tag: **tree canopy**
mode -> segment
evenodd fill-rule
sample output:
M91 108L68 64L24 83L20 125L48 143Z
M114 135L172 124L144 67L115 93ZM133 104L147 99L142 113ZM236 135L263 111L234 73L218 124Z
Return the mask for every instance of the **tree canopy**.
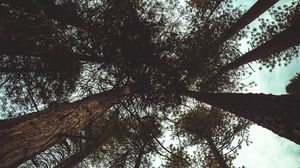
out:
M50 167L72 167L78 165L85 168L91 165L103 167L150 167L155 156L165 157L167 167L189 167L193 164L205 167L233 167L232 163L242 142L248 143L247 130L251 121L295 142L300 144L300 124L299 114L295 112L300 109L298 93L299 74L292 79L286 90L290 94L281 96L244 94L242 92L254 83L245 84L240 80L245 76L251 75L245 64L255 61L272 70L278 64L288 64L299 52L299 21L300 15L299 0L279 8L271 7L278 1L270 0L266 1L258 0L247 12L241 9L230 0L221 0L203 1L191 0L184 3L175 0L159 1L131 0L101 0L97 1L55 0L26 0L26 3L15 0L4 0L0 5L0 91L2 114L0 133L4 137L0 142L0 148L8 144L7 151L0 154L5 160L0 160L4 166L17 166L24 162L21 166ZM171 148L163 146L164 133L169 131L170 123L176 123L175 131L185 136L190 145L198 145L199 153L191 156L182 146ZM247 25L268 9L274 21L262 17L258 28L248 29ZM244 54L240 51L241 41L247 39L254 50ZM32 145L31 152L22 152L27 150L28 143ZM207 104L195 105L194 99ZM32 133L39 139L28 137ZM13 155L20 159L12 160ZM193 110L185 110L190 106ZM8 141L13 136L14 141ZM15 150L18 143L20 148Z

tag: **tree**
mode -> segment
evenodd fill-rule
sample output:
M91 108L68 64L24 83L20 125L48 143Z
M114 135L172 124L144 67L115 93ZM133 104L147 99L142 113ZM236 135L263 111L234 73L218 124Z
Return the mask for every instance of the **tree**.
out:
M219 45L223 43L231 37L236 34L242 29L250 23L267 10L275 4L279 0L258 0L246 13L241 16L237 22L232 25L229 29L224 32L218 41Z
M145 116L138 119L126 118L121 117L118 126L114 129L107 131L116 131L115 137L111 137L106 144L100 146L100 149L89 156L85 159L91 164L84 165L83 167L97 166L104 167L109 167L113 168L118 167L149 167L151 164L150 158L151 159L150 154L155 152L157 148L156 138L160 136L161 133L160 128L160 124L153 117L149 116Z
M134 168L139 168L144 164L142 164L144 159L146 159L145 156L146 155L150 153L155 151L157 147L156 138L160 136L161 134L161 126L158 122L155 117L151 116L145 116L140 119L139 120L137 124L138 124L137 133L132 136L134 148L136 148L134 150L136 154L136 160L135 158Z
M173 149L175 150L174 154L171 155L170 158L167 159L165 167L168 168L186 168L190 166L188 154L182 149Z
M191 87L200 88L207 91L228 89L235 84L235 80L230 79L238 77L240 72L235 71L228 73L218 78L213 82L209 82L211 78L212 74L214 74L218 71L220 66L224 66L232 60L238 58L240 54L236 48L239 45L238 40L246 36L246 31L243 31L235 36L230 40L226 41L226 44L222 45L216 45L218 38L238 20L241 14L241 10L230 6L230 1L214 1L196 1L206 4L194 7L192 5L191 10L196 13L190 17L188 24L191 29L184 37L179 44L175 47L179 58L177 67L180 74L182 74L182 81L186 87Z
M48 19L30 12L14 8L5 3L1 3L1 9L0 26L1 30L0 41L0 58L1 62L0 69L0 76L6 82L1 85L1 100L2 98L1 106L7 106L6 104L15 107L16 104L20 106L27 107L31 104L36 104L37 106L41 104L46 105L53 101L61 102L66 100L75 89L75 83L79 78L82 65L79 63L78 59L74 58L70 48L72 42L66 40L67 37L57 28L60 27ZM22 110L31 111L32 109L20 109Z
M245 54L232 62L221 68L219 72L222 73L226 72L226 71L234 69L242 65L261 59L265 59L272 56L277 53L283 51L300 43L300 34L298 30L300 29L299 18L295 21L295 24L287 28L282 32L270 40L251 51Z
M1 129L0 133L2 137L0 141L1 151L1 167L12 167L20 164L28 159L65 139L65 137L61 134L67 134L73 131L75 131L83 127L93 120L102 113L103 113L112 106L122 100L125 96L129 94L129 88L126 87L121 88L91 96L81 100L72 103L46 109L40 112L32 113L13 119L1 121ZM60 124L57 124L58 120Z
M232 167L232 160L237 156L237 151L241 146L242 142L248 144L248 134L247 136L248 128L250 123L244 119L238 118L234 116L219 109L212 107L211 108L199 105L195 107L195 109L190 111L182 117L179 121L178 125L178 129L184 134L188 136L188 143L194 145L201 144L201 151L202 155L201 164L204 167L220 167L225 168Z
M76 134L73 138L83 138L83 143L79 146L80 150L72 155L66 159L62 160L62 161L54 167L59 168L63 168L61 167L71 168L76 166L80 163L82 162L92 154L97 152L97 151L102 149L107 143L111 143L113 138L114 139L119 140L123 138L125 138L126 134L128 131L126 129L126 125L124 125L124 122L120 121L119 117L116 111L113 112L109 111L113 114L111 114L110 118L106 119L106 116L100 116L100 118L96 120L98 121L96 122L90 123L91 125L91 129L93 130L87 129L87 133L88 134L82 137L80 136L76 137ZM72 134L71 136L68 137L72 138L73 136Z
M63 134L66 138L66 140L58 144L30 159L30 160L19 166L21 168L32 167L36 167L40 168L45 167L55 167L59 168L66 167L74 167L78 165L86 165L85 161L89 159L93 153L102 153L105 155L109 151L106 147L110 144L122 142L123 137L124 139L127 132L127 125L124 125L125 123L119 116L118 106L100 115L95 121L90 123L82 129L80 131L72 132L72 134Z
M58 45L59 51L55 47L49 52L43 54L49 57L58 56L54 53L63 53L61 57L70 56L65 60L75 59L76 64L83 65L82 61L88 62L88 64L93 64L109 74L113 81L121 85L125 83L134 83L138 80L146 83L151 80L147 78L157 78L157 76L153 77L153 72L169 69L161 65L167 61L161 62L160 57L163 51L167 49L162 39L156 39L161 36L158 31L164 27L164 20L159 21L155 18L151 20L147 18L148 13L152 13L156 10L163 10L161 4L156 5L154 9L140 10L137 6L145 4L129 0L120 2L112 0L107 0L100 4L95 4L95 7L91 7L86 11L85 15L91 22L89 26L93 30L85 32L75 28L69 27L59 23L50 24L55 32L59 32L64 37L65 41L55 36L53 41L62 41L63 44ZM28 13L32 15L26 17L26 25L32 16L40 18L47 23L52 21L45 17L31 12L29 8L21 6L21 10L13 5L5 5L8 10L12 9L20 13ZM35 55L32 52L28 54L31 61ZM32 43L36 44L41 42L33 38ZM37 69L28 64L29 70ZM32 5L35 8L39 8L38 3ZM30 37L26 30L23 34ZM33 46L24 48L37 49ZM26 55L24 51L18 54ZM80 59L78 64L78 56L82 56ZM12 33L8 30L13 35L20 32ZM17 17L11 16L16 20ZM54 2L50 0L45 2ZM151 2L149 5L154 6ZM14 21L11 25L16 24ZM57 60L58 63L63 61ZM6 21L11 22L7 18ZM97 60L94 62L89 60ZM24 38L25 43L27 38ZM5 2L8 4L11 2ZM7 15L13 15L8 13ZM66 67L62 65L61 67ZM70 70L65 71L70 72ZM16 3L21 4L15 1Z
M269 0L263 1L265 0L259 0L244 14L234 23L228 28L224 30L224 31L216 41L213 46L217 46L218 47L221 45L230 38L237 34L242 29L250 23L260 15L275 4L279 0ZM223 3L222 0L218 1L191 1L191 3L202 10L204 9L204 11L208 9L206 8L211 8L210 5L214 7L211 9L209 14L206 20L207 23L209 21L208 20L218 7L219 7L220 3ZM231 64L227 65L221 70L223 73L229 70L229 69L231 65ZM234 62L238 62L239 58ZM284 49L279 49L280 52ZM257 55L256 53L252 55ZM293 47L293 44L289 45L291 46L292 45ZM201 52L205 52L204 50Z
M187 95L191 96L197 100L225 110L238 116L242 117L251 121L272 131L278 135L286 138L300 145L299 128L299 114L298 112L300 108L299 97L294 96L290 95L280 95L280 96L260 94L255 94L247 93L249 94L235 93L204 93L192 91L188 91Z
M144 20L141 19L137 14L136 10L133 7L135 6L126 5L125 1L125 5L117 3L117 1L109 1L111 4L106 7L106 13L105 17L109 17L110 18L102 22L107 22L107 26L111 26L111 28L117 28L111 32L112 29L108 30L103 43L100 38L99 41L93 41L93 43L88 42L88 46L97 46L95 50L93 47L93 51L97 51L97 55L105 56L105 57L110 59L103 59L107 63L104 68L102 65L94 65L100 69L101 67L101 72L107 73L107 75L102 74L96 77L97 79L101 78L105 78L112 83L106 84L105 82L101 83L95 83L98 87L102 85L106 88L113 85L117 87L126 83L136 83L141 85L138 86L144 86L140 84L142 82L146 83L152 79L146 79L150 76L157 71L148 69L143 65L146 63L153 64L153 62L151 59L153 46L152 41L154 36L152 36L155 32L151 30L152 28L150 24ZM13 162L15 161L19 163L2 163L5 164L18 164L28 158L52 145L59 142L61 140L54 140L50 145L40 147L43 149L37 149L33 148L26 156L19 156L7 162ZM57 120L60 116L55 115L51 115L53 110L47 110L41 114L45 114L45 117L49 117L50 121ZM141 96L147 97L147 95L144 91L148 89L143 90L144 88L140 87L136 87L135 91L142 92ZM34 60L37 58L33 56L24 57L20 56L21 61L28 60ZM56 132L48 132L50 137L56 137L58 133ZM63 106L59 106L59 108L67 108L67 110L71 110L71 105L65 105ZM34 131L35 123L34 124L33 128L26 131L23 135L30 134L30 131ZM25 118L29 118L30 121L30 116L36 116L32 114L27 117L25 117L29 115L26 115L20 119L16 119L16 122ZM25 62L25 66L29 66L31 69L36 70L32 65ZM92 94L96 91L92 89L91 93L87 92L91 90L86 90L85 94ZM17 54L19 54L29 55L33 53L25 53L23 51ZM16 59L16 57L14 58L12 52L11 55L5 56L10 58ZM142 56L142 62L134 58ZM17 78L13 78L10 82L5 84L12 84L12 81L19 79ZM11 120L7 120L2 122L3 124L12 122ZM87 105L94 102L86 100ZM65 125L65 129L73 126L71 125ZM36 79L27 74L29 76L29 80ZM92 121L90 120L85 121L83 125ZM158 60L159 55L157 55L154 62ZM153 96L150 90L147 94ZM61 60L56 60L58 64L61 63ZM22 121L26 126L27 120ZM122 19L126 19L125 24L124 25ZM64 30L64 28L60 29L60 26L57 31ZM35 45L39 41L33 40ZM152 99L155 101L159 101L162 99ZM31 139L26 139L29 141L25 142L29 144ZM43 79L38 78L37 83ZM31 87L34 85L30 82L29 85ZM70 73L70 70L66 70L66 73ZM48 119L41 117L41 119L45 119L47 121ZM67 120L62 119L68 124ZM63 35L69 35L69 32ZM158 64L158 67L164 67ZM81 128L80 124L77 129ZM9 7L9 5L5 5L3 6ZM162 97L160 93L158 97ZM6 158L10 158L9 156L5 156ZM26 50L30 47L25 47ZM11 65L10 62L8 62L8 65ZM63 113L68 111L61 112L63 116ZM73 115L68 116L66 117L72 117ZM12 133L15 130L11 129ZM112 6L116 4L118 6ZM25 13L29 12L25 10ZM115 23L118 26L114 26ZM155 84L151 85L155 87ZM98 90L104 90L102 88ZM37 116L40 113L36 113ZM4 131L8 131L10 130L2 130ZM3 146L4 144L7 142L3 142ZM105 26L104 30L107 28ZM127 46L122 46L124 44ZM121 52L119 51L121 47ZM45 87L50 87L46 85ZM74 111L74 116L76 113ZM73 28L71 32L73 32ZM21 63L17 63L18 65ZM81 121L79 118L79 122ZM60 134L64 132L60 132ZM38 136L35 138L39 138ZM102 33L101 31L98 32ZM6 145L10 146L9 144Z

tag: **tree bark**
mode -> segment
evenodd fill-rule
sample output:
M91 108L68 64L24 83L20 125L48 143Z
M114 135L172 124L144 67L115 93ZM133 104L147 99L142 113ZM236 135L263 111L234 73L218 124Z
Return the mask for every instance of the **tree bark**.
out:
M263 44L251 51L245 54L231 63L227 65L220 69L219 73L223 73L229 70L231 70L237 68L242 65L258 60L270 57L274 54L280 52L289 48L296 45L300 44L300 18L298 18L294 25L291 26L276 36L272 39Z
M235 34L237 33L246 26L250 23L267 10L275 4L279 0L258 0L246 13L242 15L240 19L235 23L227 30L224 32L218 41L218 44L222 44Z
M286 138L300 145L300 97L289 95L282 95L278 96L274 95L258 94L222 93L203 93L192 91L187 91L186 95L194 98L200 101L225 110L236 115L252 121L255 123L272 131L278 135Z
M1 168L6 168L14 167L31 158L37 154L60 142L66 138L60 134L69 134L82 128L98 116L123 99L129 94L129 87L124 87L86 97L81 100L71 103L49 108L39 112L32 113L13 119L4 120L0 121L0 165Z
M214 156L220 167L221 168L229 168L229 167L224 159L224 158L220 152L217 148L214 142L211 137L206 137L206 142L207 140L208 145Z

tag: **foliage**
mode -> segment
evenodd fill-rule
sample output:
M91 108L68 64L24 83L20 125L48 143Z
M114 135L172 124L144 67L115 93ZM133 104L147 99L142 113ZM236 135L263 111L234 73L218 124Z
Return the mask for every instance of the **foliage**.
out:
M189 160L190 162L190 157L189 159L187 152L182 149L173 149L175 150L171 156L171 157L167 159L165 167L168 168L186 168L190 165Z
M232 166L232 162L237 155L237 151L241 148L242 143L249 144L248 135L249 122L244 119L236 117L219 109L213 107L197 106L194 110L190 111L182 117L179 121L177 128L180 134L186 135L188 139L186 143L192 145L199 145L201 152L200 157L202 167L219 167L220 163L217 156L215 152L217 152L221 154L227 165ZM218 151L214 151L211 141L215 147Z
M300 73L297 73L290 81L290 82L286 87L286 92L291 95L300 95Z
M231 1L196 1L200 3L208 2L212 4L197 7L196 10L192 6L191 10L195 12L189 17L190 23L189 27L192 29L182 40L182 44L178 50L179 56L182 63L181 67L185 67L181 73L188 86L203 91L210 91L233 90L238 87L238 77L242 71L236 71L223 74L217 78L212 78L218 71L220 67L225 65L234 60L240 56L237 46L239 46L239 40L246 35L244 31L236 35L224 44L216 45L220 37L241 15L242 11L239 9L231 6Z
M238 56L238 52L232 47L237 44L233 40L220 49L207 50L207 44L212 44L215 40L239 15L238 9L233 9L228 5L223 5L224 10L219 10L203 23L203 18L195 20L187 20L193 29L183 32L178 25L172 23L172 15L179 15L177 21L182 17L197 18L199 14L182 16L185 10L172 1L161 2L131 1L123 1L105 0L91 6L87 1L80 2L62 1L56 4L42 4L38 6L39 1L31 6L22 5L16 1L4 2L1 7L8 11L12 9L16 14L6 13L7 17L3 18L3 23L7 23L3 33L4 40L13 39L17 42L26 40L27 46L21 46L27 51L20 51L18 61L24 62L22 67L20 62L14 63L12 59L16 59L9 54L2 57L8 62L3 68L15 67L16 63L22 69L29 69L33 72L26 74L15 72L8 76L5 86L8 94L2 97L16 100L5 104L15 103L25 106L33 102L24 90L18 90L11 86L14 81L23 81L31 86L29 89L33 97L36 104L48 104L54 101L69 101L67 97L76 90L76 94L81 93L80 97L106 90L110 87L115 87L135 83L135 96L147 106L152 105L164 107L175 106L182 102L179 92L173 90L179 90L183 87L195 87L210 90L222 90L226 88L234 88L234 73L224 75L224 77L215 80L212 87L207 81L210 75L204 71L214 72L221 65L225 64L228 60ZM67 8L75 12L82 22L75 22L67 19L67 14L60 17L52 14L49 9L55 9ZM34 31L30 29L19 29L24 25L35 28L44 25L38 30L47 32ZM63 57L58 60L56 53L62 53ZM17 34L23 34L24 37L13 37ZM193 53L200 53L204 51L210 52L199 55ZM91 68L95 69L100 73L95 73ZM25 95L19 98L13 95ZM14 25L16 29L8 29ZM18 24L21 19L24 24ZM44 14L39 10L45 10ZM50 19L44 15L49 15ZM40 55L36 56L37 51Z
M299 8L300 4L299 1L291 1L291 5L287 5L272 7L269 11L271 18L258 18L259 26L252 29L250 43L252 48L256 48L267 41L271 39L276 35L277 35L290 25L294 23L296 19L300 17L300 12ZM299 55L299 45L290 48L283 52L276 53L270 58L265 58L258 61L260 63L265 67L271 71L276 65L280 66L283 65L287 66L293 59Z
M66 101L68 96L75 90L75 82L80 76L81 66L75 61L70 53L72 42L66 33L68 30L62 27L58 24L39 15L11 6L7 3L1 3L1 16L0 20L1 24L1 32L0 37L1 45L0 58L1 62L0 71L1 81L4 81L1 85L2 99L1 103L4 108L8 105L18 104L24 107L32 107L37 106L31 104L47 104L54 101L61 102ZM22 109L25 111L29 109Z

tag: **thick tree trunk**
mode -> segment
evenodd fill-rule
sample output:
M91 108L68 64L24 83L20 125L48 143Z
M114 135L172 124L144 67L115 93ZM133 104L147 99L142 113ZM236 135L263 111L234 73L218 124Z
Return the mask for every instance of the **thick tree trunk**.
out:
M293 46L300 44L300 18L298 18L294 25L291 26L276 36L272 39L263 44L251 51L245 54L231 63L223 67L223 68L218 72L223 73L227 71L230 70L237 68L242 65L258 60L270 57L274 54L285 50Z
M206 142L207 140L208 145L214 156L220 167L221 168L229 168L229 167L224 159L224 158L220 152L217 148L211 137L206 137Z
M250 23L267 10L275 4L279 0L258 0L246 13L242 15L240 19L235 23L226 31L223 34L218 41L218 44L222 44L235 34L237 33L246 26Z
M129 94L129 87L123 87L121 88L90 96L78 101L56 107L49 108L40 112L31 113L14 119L0 121L0 168L6 168L14 167L18 165L39 153L60 142L66 138L62 135L76 131L82 128L102 113L123 99L127 95Z
M221 108L236 115L247 119L252 121L257 124L266 128L272 131L280 136L284 137L300 145L300 97L289 95L282 95L278 96L274 95L257 94L223 93L203 93L191 91L187 91L187 95L196 99L200 101L211 105L215 107Z

